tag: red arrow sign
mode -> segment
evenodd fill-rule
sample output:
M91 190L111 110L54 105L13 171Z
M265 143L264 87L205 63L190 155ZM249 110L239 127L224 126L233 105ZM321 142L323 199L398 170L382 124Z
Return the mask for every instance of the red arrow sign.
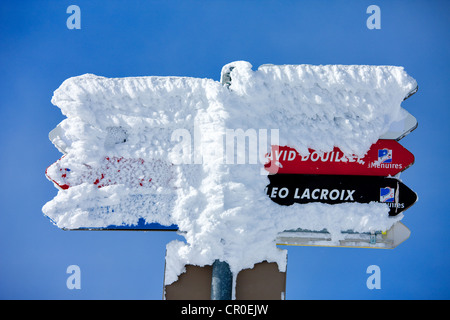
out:
M310 174L345 175L393 176L406 169L414 163L414 155L394 140L378 140L369 150L363 158L359 158L355 156L346 156L340 149L336 147L330 152L324 153L309 149L309 155L300 155L295 149L285 146L280 147L276 146L272 146L272 151L268 158L269 162L265 164L265 169L271 173Z
M142 159L128 159L120 157L105 157L100 163L95 166L84 164L75 168L68 166L65 162L64 156L46 169L46 174L47 178L56 184L59 188L64 190L83 183L92 183L100 188L108 185L123 184L129 187L136 187L155 188L163 186L169 186L172 175L172 165L159 160L155 160L151 162L146 162Z

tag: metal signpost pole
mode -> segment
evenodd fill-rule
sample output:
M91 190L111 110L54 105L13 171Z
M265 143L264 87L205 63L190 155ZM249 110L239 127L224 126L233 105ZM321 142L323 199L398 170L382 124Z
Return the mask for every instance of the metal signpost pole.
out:
M228 263L220 260L215 260L212 266L211 294L211 300L232 300L232 287L233 277Z

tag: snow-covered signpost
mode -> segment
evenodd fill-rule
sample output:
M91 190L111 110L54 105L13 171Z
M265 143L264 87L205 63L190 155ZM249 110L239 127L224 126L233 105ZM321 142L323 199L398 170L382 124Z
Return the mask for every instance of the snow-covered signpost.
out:
M416 194L401 183L398 175L414 163L414 157L397 142L417 126L417 120L401 107L401 102L417 90L417 83L401 67L383 66L360 66L262 65L255 72L247 61L237 61L222 67L221 81L184 77L154 77L106 78L88 74L68 79L54 92L52 101L67 117L50 134L50 140L64 155L46 170L46 174L59 190L57 196L43 207L43 211L58 227L68 230L177 230L186 241L171 241L166 248L165 289L176 283L188 265L207 268L213 266L218 277L227 276L227 283L232 283L231 296L211 283L211 298L238 298L237 289L248 274L244 270L270 270L275 262L280 282L285 281L287 251L279 248L276 244L349 246L393 248L409 235L409 230L400 223L404 211L416 201Z

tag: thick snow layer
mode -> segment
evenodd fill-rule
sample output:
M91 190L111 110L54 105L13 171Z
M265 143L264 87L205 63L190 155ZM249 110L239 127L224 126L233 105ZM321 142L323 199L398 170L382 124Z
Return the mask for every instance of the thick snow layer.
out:
M328 152L336 146L346 153L363 156L374 142L401 116L400 103L417 84L401 67L383 66L358 66L264 65L254 71L248 62L238 61L225 66L223 71L230 70L231 83L228 87L214 80L182 77L156 77L106 78L88 74L68 79L55 91L52 101L68 117L59 126L59 133L52 142L66 153L60 164L49 168L49 173L56 174L60 166L77 169L69 189L59 191L56 197L43 207L43 212L61 228L104 227L113 224L136 224L139 218L166 225L177 224L187 243L173 242L167 245L167 260L166 285L175 281L186 264L207 265L218 259L229 262L233 273L264 260L277 262L281 271L286 268L286 251L277 248L274 241L278 233L288 229L328 230L338 242L341 230L364 232L388 229L403 217L388 218L388 206L379 203L330 205L318 203L304 205L278 206L264 192L269 182L263 171L264 157L272 144L287 145L307 154L308 148ZM132 173L126 176L116 168L108 172L108 180L115 182L100 188L85 177L106 169L105 157L127 159L142 159L148 167L144 170L162 177L159 184L143 187L135 182L144 176L137 161L130 160ZM253 148L251 138L242 150L233 136L241 133L254 134ZM168 172L155 174L165 167ZM85 168L93 168L88 174Z
M327 65L323 66L303 65L286 65L282 66L268 65L260 66L257 72L252 71L249 62L236 62L225 66L225 69L235 66L231 72L232 82L230 88L239 97L243 107L235 110L241 114L237 126L244 128L245 126L267 128L280 128L280 145L296 145L301 152L308 153L307 147L330 152L336 145L347 154L364 155L372 143L376 142L394 120L400 117L400 104L407 95L417 87L416 81L406 74L403 68L391 66Z

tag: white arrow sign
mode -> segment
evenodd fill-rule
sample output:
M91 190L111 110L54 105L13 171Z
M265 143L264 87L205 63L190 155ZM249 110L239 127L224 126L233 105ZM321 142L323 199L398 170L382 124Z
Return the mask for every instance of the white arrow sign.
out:
M363 233L349 232L341 232L341 240L333 241L331 234L326 231L320 231L296 230L279 233L277 240L277 245L306 246L344 247L367 248L393 249L403 242L408 239L411 233L409 229L403 224L401 222L397 222L386 232Z
M381 136L380 139L400 140L411 132L417 128L418 124L416 118L403 108L401 108L402 118L401 120L393 122L390 127L388 131Z

